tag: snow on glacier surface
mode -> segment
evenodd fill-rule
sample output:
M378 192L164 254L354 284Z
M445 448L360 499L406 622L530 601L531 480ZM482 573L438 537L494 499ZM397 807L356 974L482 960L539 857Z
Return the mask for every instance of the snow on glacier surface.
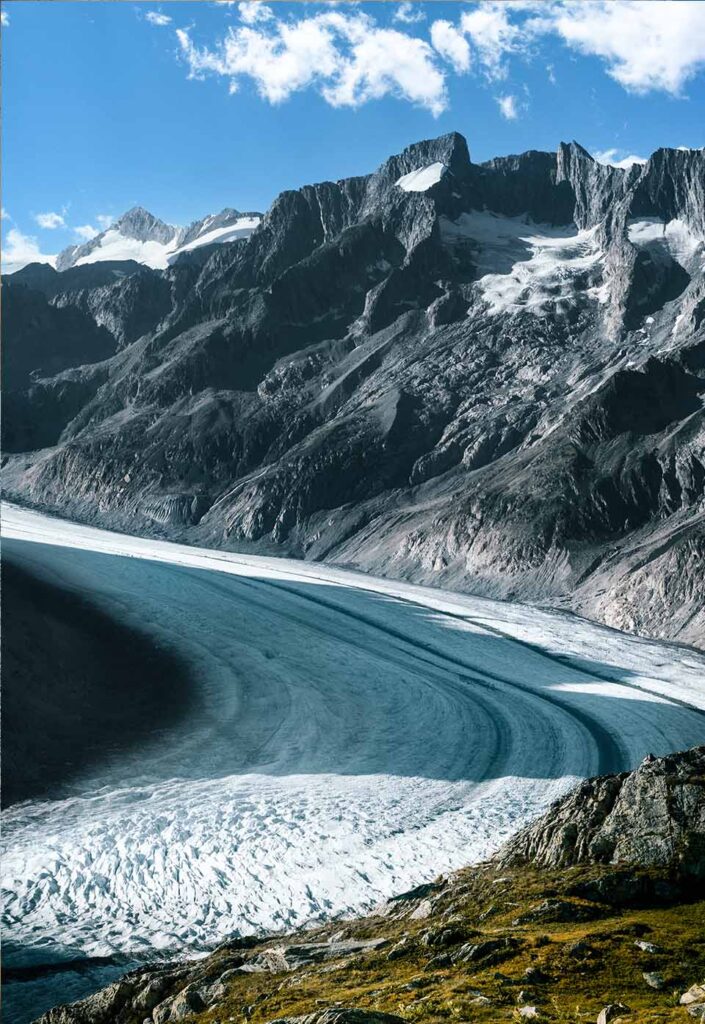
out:
M408 173L402 176L395 182L396 186L407 192L419 192L427 190L439 182L447 168L445 164L441 162L436 162L432 164Z
M561 301L574 302L581 294L599 301L603 254L596 240L597 229L579 230L572 226L554 226L535 223L524 217L509 218L488 212L463 213L455 222L441 217L442 238L451 246L468 245L477 266L477 286L493 314L526 310L538 315L553 311Z
M2 528L6 554L88 593L131 628L148 624L155 641L188 662L199 685L199 708L181 722L155 734L136 754L106 756L58 795L7 807L2 816L5 934L27 959L50 960L56 944L78 956L204 948L229 933L290 928L362 909L446 871L483 858L581 776L634 765L648 752L662 753L701 742L705 659L693 651L619 634L567 615L379 579L319 565L198 549L80 526L5 505Z

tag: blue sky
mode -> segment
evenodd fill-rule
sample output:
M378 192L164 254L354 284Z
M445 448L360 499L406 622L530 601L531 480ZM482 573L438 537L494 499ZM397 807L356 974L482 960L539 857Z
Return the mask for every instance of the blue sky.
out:
M169 222L183 224L228 205L244 210L265 210L279 191L314 181L368 172L409 143L456 129L465 134L474 160L531 148L554 150L559 141L573 139L616 162L631 155L645 157L657 147L705 145L705 3L621 1L573 4L568 0L497 3L333 3L47 2L16 0L3 4L3 231L7 244L34 253L53 253L97 230L131 206L141 204Z

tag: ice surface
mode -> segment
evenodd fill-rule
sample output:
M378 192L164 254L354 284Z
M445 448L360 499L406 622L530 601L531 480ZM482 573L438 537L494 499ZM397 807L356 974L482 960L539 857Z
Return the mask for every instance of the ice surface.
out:
M442 176L447 169L445 164L441 162L435 162L435 163L408 173L400 177L396 182L396 186L407 192L418 192L425 191L440 181Z
M11 806L2 815L5 934L15 945L49 958L56 943L87 955L138 954L212 944L228 933L292 927L364 908L424 880L485 857L581 776L633 766L648 752L660 753L702 742L704 656L686 649L623 635L567 615L403 584L314 564L199 549L97 530L5 505L1 532L7 556L85 593L129 627L148 627L155 641L191 666L198 688L198 704L182 721L155 732L137 753L109 754L54 798Z

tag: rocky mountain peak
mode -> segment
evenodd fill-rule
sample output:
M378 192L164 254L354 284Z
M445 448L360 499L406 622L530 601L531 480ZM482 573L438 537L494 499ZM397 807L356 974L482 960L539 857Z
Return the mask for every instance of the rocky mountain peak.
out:
M48 504L82 493L78 514L106 509L121 526L149 531L153 509L195 480L212 505L189 526L210 544L281 545L281 550L488 593L561 603L623 628L702 643L702 502L704 483L699 342L705 317L703 151L662 150L629 171L602 165L575 141L562 144L556 154L528 151L473 165L463 136L454 132L410 145L370 173L284 191L252 226L231 207L196 223L165 246L109 231L100 253L70 252L77 271L42 286L54 307L74 306L111 332L117 350L106 378L77 369L81 387L51 378L12 400L13 451L57 445L26 473L27 455L17 460L17 492ZM119 279L96 279L85 264L133 259L144 269ZM140 207L119 219L125 230L145 236L169 228ZM114 476L97 486L95 468L103 458L105 423L110 424ZM45 335L35 351L51 351L57 339ZM23 325L31 327L31 310L18 299ZM92 364L89 343L80 350L83 364ZM35 438L40 417L48 431Z
M119 230L125 236L143 242L154 241L165 245L174 238L178 229L172 225L167 224L140 206L135 206L122 215L111 228Z
M442 164L458 178L466 177L470 167L470 156L466 140L459 132L452 132L433 139L424 140L406 147L400 154L390 157L379 169L374 176L375 178L393 182L404 175L438 163Z

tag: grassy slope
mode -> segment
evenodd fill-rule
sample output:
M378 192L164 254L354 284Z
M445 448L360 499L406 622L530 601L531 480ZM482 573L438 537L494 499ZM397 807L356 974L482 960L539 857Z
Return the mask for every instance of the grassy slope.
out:
M604 1004L620 1001L631 1007L630 1022L683 1022L689 1019L677 1000L684 989L705 977L705 900L673 907L622 909L598 906L599 918L587 922L514 924L515 919L547 898L565 895L572 885L608 869L580 868L551 874L525 870L499 873L488 866L461 872L431 898L431 913L420 919L411 916L421 901L399 902L394 916L375 916L326 927L291 939L300 942L320 941L343 931L345 938L385 936L394 943L407 934L408 954L389 961L389 948L303 968L284 974L241 974L228 983L228 996L216 1006L189 1019L201 1022L249 1021L259 1024L281 1017L306 1014L336 1003L397 1014L412 1021L510 1021L516 1014L518 992L527 991L544 1020L563 1022L594 1021ZM499 962L462 963L428 968L430 958L459 949L458 941L444 949L423 944L423 933L454 925L474 942L511 935L520 945ZM643 971L661 971L668 981L663 991L654 991L642 978ZM648 954L635 947L635 938L642 937L664 948L664 953ZM524 971L538 966L551 980L535 984L525 981ZM583 959L570 954L568 946L580 940L590 947ZM596 905L573 899L574 907L594 910ZM211 957L211 966L228 955L224 949ZM479 992L490 1000L490 1006L474 1002Z

